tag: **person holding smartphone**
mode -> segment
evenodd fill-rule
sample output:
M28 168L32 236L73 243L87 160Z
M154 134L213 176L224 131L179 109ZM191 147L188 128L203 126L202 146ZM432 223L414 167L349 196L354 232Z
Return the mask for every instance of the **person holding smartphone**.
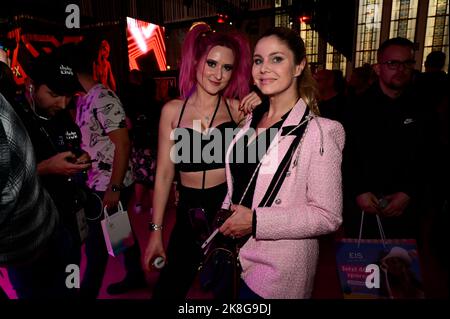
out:
M19 298L62 298L75 296L77 289L67 289L65 282L65 270L68 264L80 265L82 235L81 230L83 226L77 221L83 219L84 212L81 206L84 196L81 190L82 185L78 184L76 176L81 174L91 167L91 163L82 163L90 160L89 155L80 148L80 130L70 116L66 109L73 95L82 89L73 72L71 62L66 53L64 46L49 54L40 55L27 69L28 78L26 82L24 95L11 102L27 130L34 148L38 174L44 188L48 191L58 211L58 221L52 242L53 246L49 249L50 259L32 266L21 266L10 268L9 273L12 283L18 290ZM30 276L36 278L36 286L25 284ZM57 283L47 279L55 277L53 273L57 273L59 277ZM39 293L40 289L48 284L47 293ZM51 290L58 286L59 290Z

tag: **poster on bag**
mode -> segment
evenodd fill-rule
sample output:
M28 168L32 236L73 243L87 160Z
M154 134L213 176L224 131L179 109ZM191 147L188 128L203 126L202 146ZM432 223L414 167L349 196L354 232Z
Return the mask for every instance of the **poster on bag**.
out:
M336 256L339 278L343 294L345 299L420 299L424 298L420 268L419 257L417 251L417 246L415 240L385 240L384 243L380 240L361 240L358 245L358 239L343 239L337 242L336 251Z

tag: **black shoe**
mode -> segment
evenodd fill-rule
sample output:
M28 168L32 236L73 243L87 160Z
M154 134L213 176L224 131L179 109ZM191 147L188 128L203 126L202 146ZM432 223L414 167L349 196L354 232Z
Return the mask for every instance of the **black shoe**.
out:
M110 284L107 288L107 293L110 295L114 295L123 294L128 292L134 290L145 288L147 287L147 283L144 279L140 280L131 280L125 279L121 281L116 283Z

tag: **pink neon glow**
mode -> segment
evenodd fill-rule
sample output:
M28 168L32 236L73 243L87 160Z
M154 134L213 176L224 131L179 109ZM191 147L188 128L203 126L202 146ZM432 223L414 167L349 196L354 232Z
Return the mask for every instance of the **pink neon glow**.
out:
M142 21L127 17L128 41L129 64L130 70L139 68L137 61L136 61L140 56L145 54L152 50L154 51L158 66L160 71L166 70L166 64L164 34L164 29L157 25Z
M10 299L16 299L18 298L16 293L9 280L6 268L0 268L0 289L3 289L4 291Z
M15 80L18 85L22 85L27 77L25 70L22 67L19 62L18 55L19 57L19 50L21 50L20 41L25 45L25 47L34 58L40 55L40 51L47 53L51 52L52 48L50 47L58 47L62 44L73 42L79 42L84 38L81 36L63 36L62 42L52 35L38 34L32 34L28 33L22 34L22 28L17 28L7 33L7 38L12 39L16 42L16 46L13 50L12 56L10 56L11 60L11 67L13 71L15 76ZM46 46L41 48L39 52L32 44L33 43L45 44ZM49 42L52 46L47 46Z

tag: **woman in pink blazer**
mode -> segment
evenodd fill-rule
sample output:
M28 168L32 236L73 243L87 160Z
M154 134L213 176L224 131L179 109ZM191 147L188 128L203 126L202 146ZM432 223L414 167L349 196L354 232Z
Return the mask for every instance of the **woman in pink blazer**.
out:
M261 93L268 97L269 103L255 110L229 147L226 158L228 193L222 208L232 208L233 214L220 228L221 234L235 238L250 237L239 250L239 258L242 268L240 298L310 298L319 254L318 236L333 232L340 226L342 219L342 201L341 162L345 136L342 126L337 122L319 117L313 80L307 63L304 43L297 33L288 28L273 28L264 34L257 43L254 51L252 76Z

